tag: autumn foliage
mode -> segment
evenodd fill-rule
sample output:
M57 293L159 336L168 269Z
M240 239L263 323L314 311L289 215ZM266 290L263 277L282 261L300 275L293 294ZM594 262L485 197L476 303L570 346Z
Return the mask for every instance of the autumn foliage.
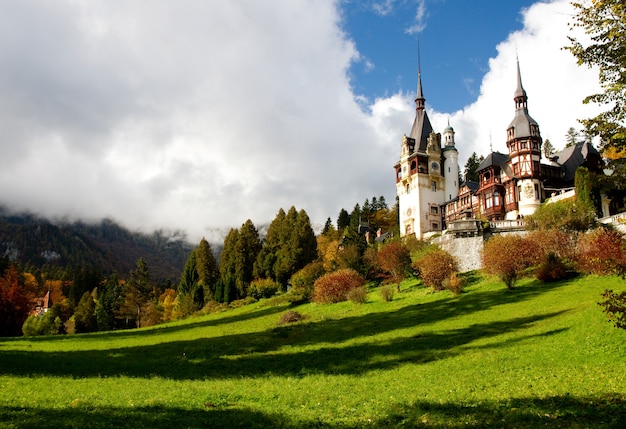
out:
M30 308L30 302L22 286L19 281L19 272L12 264L4 273L0 273L0 336L16 336L22 334L22 326L28 316Z
M616 231L600 228L581 235L578 241L576 249L577 253L576 263L580 272L602 275L618 273L623 273L626 262L625 244L621 234Z
M365 284L365 279L354 270L348 268L336 271L325 275L319 278L315 283L312 297L312 301L316 303L325 304L346 301L348 292L352 289L360 287Z
M489 239L485 244L482 257L484 269L488 274L497 275L506 285L508 289L513 289L515 283L522 274L523 270L538 264L541 259L541 250L526 236L514 234L512 235L496 235Z
M397 285L398 291L400 290L400 282L405 279L410 272L411 268L411 264L410 253L407 247L400 242L395 241L384 246L376 253L375 263L380 270L389 276L389 280Z
M414 262L414 267L425 286L430 287L436 290L445 290L444 282L449 279L457 270L457 263L454 257L449 253L438 248L425 253Z

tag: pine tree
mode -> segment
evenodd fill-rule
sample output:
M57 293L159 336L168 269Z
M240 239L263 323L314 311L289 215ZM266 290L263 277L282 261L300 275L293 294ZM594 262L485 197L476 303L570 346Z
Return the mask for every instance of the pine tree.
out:
M478 181L478 168L480 164L484 159L481 155L479 158L475 151L468 159L465 165L464 170L464 181L467 182L469 181L476 182Z
M177 295L178 311L184 316L201 309L204 303L204 295L202 286L199 283L199 276L197 266L197 250L193 249L190 253L185 265L177 290Z
M326 221L322 231L322 235L329 235L334 233L335 231L332 221L330 217L328 217Z
M141 327L141 322L142 310L145 304L152 299L155 301L159 298L155 296L155 289L151 281L147 265L144 259L140 258L136 264L136 269L130 271L129 278L124 288L124 301L120 308L120 315L125 318L127 323L131 320L135 321L136 327Z
M549 139L546 139L543 145L543 151L544 157L548 159L555 153L555 149L553 145L551 143Z
M77 333L93 332L97 330L97 323L95 311L96 305L90 292L85 292L79 302L74 313L75 327L76 334Z
M566 136L565 134L566 143L565 148L573 146L578 142L579 138L579 133L574 127L570 127L567 131Z
M338 216L337 223L337 229L338 231L342 231L347 227L349 226L350 222L350 216L348 212L344 209L342 208Z
M219 269L210 245L206 239L202 238L196 250L196 261L199 280L198 281L204 290L205 301L214 300L216 283L219 278Z

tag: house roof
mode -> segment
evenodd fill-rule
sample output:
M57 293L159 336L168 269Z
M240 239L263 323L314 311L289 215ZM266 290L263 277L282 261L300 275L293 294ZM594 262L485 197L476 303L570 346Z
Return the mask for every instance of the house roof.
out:
M503 169L507 167L507 162L509 158L508 155L503 154L499 152L491 152L480 164L477 169L477 172L495 165Z
M549 158L553 166L555 164L563 167L564 171L563 181L574 181L576 169L587 162L590 157L600 157L600 155L596 148L591 144L587 142L581 142L565 148L561 151L554 154Z
M507 129L513 128L514 138L526 137L532 135L531 130L531 124L538 128L538 123L529 115L527 105L527 94L522 85L520 68L518 60L517 65L517 87L514 96L516 107L514 118Z
M428 137L433 131L433 129L425 109L425 99L423 95L421 77L421 73L418 69L418 83L417 96L415 101L416 105L416 114L409 137L415 139L416 143L415 151L425 153L428 143Z

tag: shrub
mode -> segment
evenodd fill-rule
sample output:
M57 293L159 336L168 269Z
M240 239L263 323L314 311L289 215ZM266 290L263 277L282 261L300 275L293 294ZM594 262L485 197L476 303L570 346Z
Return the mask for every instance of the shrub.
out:
M290 323L292 323L303 320L304 318L300 313L296 311L288 310L280 316L278 323L278 325L282 325Z
M229 308L234 309L238 308L255 303L257 300L254 298L250 296L244 298L232 301L228 305Z
M612 230L601 228L589 232L580 236L576 247L577 251L576 265L580 271L591 274L604 275L623 272L626 262L623 238L619 232Z
M390 285L385 285L380 288L380 292L382 297L385 302L390 302L393 300L394 296L394 288Z
M459 274L455 272L450 275L450 277L444 280L442 284L443 289L451 291L454 295L458 295L462 293L466 284L466 280L462 277L458 275Z
M601 296L606 299L598 304L604 307L603 311L607 314L609 321L613 321L615 327L618 328L626 329L626 291L619 293L615 293L611 290L605 290Z
M390 280L397 284L398 291L400 291L400 284L403 279L405 279L410 272L411 265L410 250L400 242L395 241L385 245L377 252L376 259L376 265L381 271L388 274Z
M543 204L531 215L525 218L528 228L538 230L555 229L563 231L585 231L595 224L595 212L593 208L583 203L575 201L574 199L570 199L547 204Z
M294 274L292 276L290 280L292 287L291 291L294 296L300 296L302 301L305 301L309 299L312 292L315 281L325 273L324 265L321 261L317 261L308 264L303 268Z
M316 280L312 296L312 301L316 303L335 303L347 300L347 294L350 289L356 288L362 286L365 282L364 278L353 269L345 268L325 275Z
M349 290L347 293L347 299L351 301L356 304L362 304L366 302L367 302L367 289L363 286L359 287L357 287Z
M536 269L535 274L537 279L543 282L552 282L570 278L576 273L569 267L553 252L548 252L543 263Z
M414 262L414 267L419 273L419 277L426 286L431 287L436 290L444 290L443 282L451 276L457 269L457 264L455 258L449 253L443 250L437 248L426 253L419 259Z
M549 253L553 253L557 258L567 263L576 259L576 245L578 233L574 232L554 229L538 230L532 231L525 237L537 248L537 253L538 263L545 262L545 259Z
M541 259L541 251L529 238L516 234L511 235L495 235L486 242L483 249L483 265L484 269L488 274L497 275L506 285L508 289L513 289L516 281L522 275L523 271L539 263Z
M247 291L248 295L256 299L267 298L271 297L277 293L280 287L279 284L271 279L267 278L265 279L256 279L251 282L249 286Z

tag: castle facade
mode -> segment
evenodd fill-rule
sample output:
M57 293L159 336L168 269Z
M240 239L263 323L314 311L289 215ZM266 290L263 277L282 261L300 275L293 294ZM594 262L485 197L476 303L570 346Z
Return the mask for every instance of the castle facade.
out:
M399 203L399 223L401 236L415 235L419 239L443 231L454 222L469 219L482 219L492 221L520 219L533 213L546 198L573 188L575 169L582 165L594 170L601 169L601 158L597 150L588 142L578 143L542 160L542 141L539 125L529 114L527 93L523 87L518 61L517 66L517 84L514 94L514 118L506 129L508 153L492 152L488 154L478 168L479 182L460 183L458 157L459 153L455 144L455 132L449 123L442 133L435 133L426 112L419 69L415 118L409 135L404 135L401 146L400 159L394 166L396 179L396 190Z

